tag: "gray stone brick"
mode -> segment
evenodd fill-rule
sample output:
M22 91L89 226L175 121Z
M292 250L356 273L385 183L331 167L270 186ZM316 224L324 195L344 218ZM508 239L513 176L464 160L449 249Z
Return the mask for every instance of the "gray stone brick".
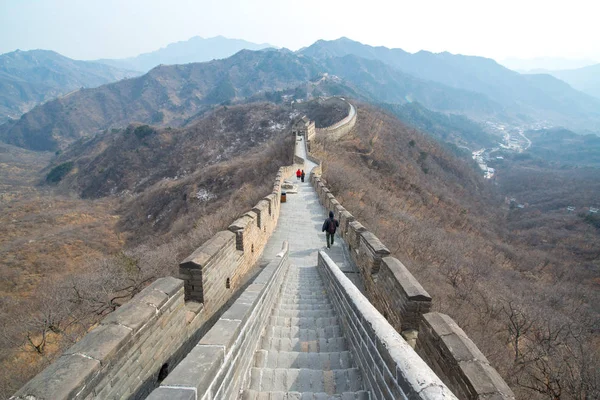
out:
M163 388L161 387L154 390L145 400L196 400L196 395L193 389L178 388Z
M134 299L133 300L125 304L115 311L107 316L101 323L102 325L117 324L127 327L133 330L134 335L146 324L156 317L156 308L153 307L146 304L141 304L135 301Z
M86 335L78 342L70 348L66 350L64 354L82 354L86 356L102 362L102 364L106 364L119 352L125 347L132 338L132 330L120 325L102 325L93 330Z
M196 388L201 399L201 393L205 393L224 360L224 349L219 346L209 346L197 345L190 352L172 372L165 379L160 386Z
M167 296L171 297L177 293L177 292L183 288L184 284L182 280L172 277L166 277L157 279L154 283L150 285L153 289L161 292L166 294Z
M240 331L241 323L240 321L229 321L220 319L200 341L198 345L221 345L225 347L225 351L228 352L235 341Z
M75 395L81 392L87 384L94 379L99 372L100 368L100 362L77 354L62 356L30 381L15 394L16 399L27 399L29 395L39 399L49 399L58 400L75 398ZM88 387L87 390L81 393L82 398L93 389Z

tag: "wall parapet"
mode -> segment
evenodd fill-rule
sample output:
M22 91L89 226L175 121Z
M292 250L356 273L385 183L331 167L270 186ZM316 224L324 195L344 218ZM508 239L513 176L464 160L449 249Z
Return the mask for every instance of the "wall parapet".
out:
M262 271L184 359L146 400L161 400L184 399L194 400L207 399L231 399L237 397L244 375L254 358L255 351L261 334L268 321L268 316L277 298L278 293L289 266L288 255L288 245L284 241L282 251Z
M335 199L320 176L321 171L314 169L310 175L310 180L322 205L334 213L340 222L339 233L348 244L350 256L359 268L368 298L390 324L406 338L412 340L416 331L418 353L450 389L461 398L470 399L514 399L514 395L508 386L475 345L450 317L430 312L432 305L432 298L402 263L398 259L391 257L388 249L374 234L370 232L349 212ZM463 345L460 349L468 349L459 353L451 343L459 338ZM447 333L450 328L454 329L451 334Z
M440 313L435 312L424 314L417 339L416 352L430 362L431 367L438 375L443 376L449 381L455 382L456 393L460 398L471 399L514 399L515 397L512 391L482 353L455 321L447 315Z
M350 345L358 363L365 376L365 381L375 399L400 399L404 398L417 399L458 399L449 389L370 302L344 274L325 252L319 250L318 261L319 271L324 279L333 304L339 316Z
M99 326L93 329L49 366L24 385L11 399L15 400L119 398L141 399L157 386L159 378L168 373L198 341L234 294L244 283L244 278L260 257L269 238L276 226L279 217L282 182L301 166L296 164L279 168L273 184L273 192L261 200L249 211L229 226L228 230L216 233L180 264L180 279L171 277L158 279L100 322Z
M328 127L315 129L316 134L321 135L326 134L328 138L336 140L346 134L354 127L356 123L357 115L355 107L347 101L349 108L349 112L347 116L343 119Z
M157 375L159 370L172 361L177 352L196 332L205 321L200 304L194 303L188 305L184 303L184 282L172 277L157 279L128 302L102 320L98 326L65 352L61 357L23 386L11 399L18 400L53 399L53 400L72 399L134 397L153 375Z

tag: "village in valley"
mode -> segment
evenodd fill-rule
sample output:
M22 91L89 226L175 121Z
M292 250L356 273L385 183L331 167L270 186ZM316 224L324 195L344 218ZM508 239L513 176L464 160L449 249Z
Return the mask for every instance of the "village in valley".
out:
M479 167L482 171L486 179L493 179L496 173L495 169L488 166L488 162L493 159L500 161L504 159L501 150L506 151L520 153L530 148L532 143L530 139L525 136L524 132L531 129L543 129L549 127L542 123L535 124L534 126L520 127L512 126L505 124L490 121L486 121L486 125L488 129L502 136L502 143L498 143L498 147L480 149L472 152L472 157L477 163Z

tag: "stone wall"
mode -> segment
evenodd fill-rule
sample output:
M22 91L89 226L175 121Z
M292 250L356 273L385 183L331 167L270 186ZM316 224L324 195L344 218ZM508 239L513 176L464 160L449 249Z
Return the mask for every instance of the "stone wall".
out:
M314 139L316 132L315 124L314 121L311 121L307 128L306 137L306 141L310 141Z
M349 109L348 116L334 124L328 127L324 128L316 128L315 130L317 135L327 135L327 137L334 140L338 139L349 132L355 125L357 116L356 109L352 104L348 103Z
M453 394L389 323L344 274L325 252L319 251L318 262L319 270L327 287L330 298L336 310L357 364L363 372L367 388L375 399L458 399Z
M417 329L423 313L428 311L431 306L431 297L422 287L398 259L389 256L390 252L382 242L354 218L335 198L326 187L319 176L312 172L310 180L316 190L321 203L329 210L334 211L334 215L340 222L338 233L345 240L349 247L351 257L359 269L361 273L367 294L373 303L399 332Z
M158 385L158 377L167 374L198 341L234 294L239 291L249 270L257 263L269 238L277 224L280 208L281 184L302 165L293 165L280 168L274 181L272 193L261 200L248 212L231 224L228 229L217 233L180 264L180 278L163 278L156 281L106 318L94 329L68 350L56 361L26 384L11 398L22 400L50 399L57 400L68 399L143 398Z
M281 186L284 180L292 175L300 165L281 167L276 177L272 193L257 203L253 209L240 217L229 226L227 231L222 231L217 233L180 264L179 277L185 281L186 299L202 302L205 308L205 312L214 313L222 307L235 291L239 290L248 272L259 260L266 244L277 224L280 207Z
M253 360L260 336L267 323L269 315L277 298L289 265L288 258L288 245L284 242L282 252L262 270L258 277L248 286L240 296L184 359L162 383L160 387L153 391L147 400L162 400L185 399L195 400L206 399L236 399L243 380Z
M154 386L160 370L175 362L179 349L183 346L195 335L206 320L200 304L192 302L185 304L183 281L170 277L159 279L143 290L131 300L104 319L99 325L68 350L52 364L22 387L11 399L33 400L38 399L93 399L144 397Z
M514 394L498 373L489 363L487 359L459 326L448 316L444 314L434 312L423 315L417 339L416 351L423 359L428 360L429 365L439 376L443 376L450 386L454 388L456 395L464 399L514 399Z
M390 256L389 250L373 233L368 231L361 223L336 200L319 176L320 170L313 170L310 175L311 182L317 193L320 203L335 215L340 222L338 234L343 237L348 245L351 258L359 268L367 296L376 309L380 311L390 324L408 340L412 340L418 331L417 347L419 355L438 375L449 388L461 398L470 399L514 399L514 394L473 343L450 317L435 313L429 313L432 305L432 298L399 260ZM459 339L463 346L459 351L453 344ZM452 333L448 333L452 327Z

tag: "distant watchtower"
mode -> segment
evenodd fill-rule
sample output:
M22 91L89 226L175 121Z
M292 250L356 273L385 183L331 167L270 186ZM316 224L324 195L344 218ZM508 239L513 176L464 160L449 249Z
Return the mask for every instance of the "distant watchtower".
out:
M296 137L300 136L304 136L306 141L310 141L314 137L315 133L315 125L314 121L310 121L310 120L307 116L303 116L303 117L299 119L294 123L292 128L292 132Z

